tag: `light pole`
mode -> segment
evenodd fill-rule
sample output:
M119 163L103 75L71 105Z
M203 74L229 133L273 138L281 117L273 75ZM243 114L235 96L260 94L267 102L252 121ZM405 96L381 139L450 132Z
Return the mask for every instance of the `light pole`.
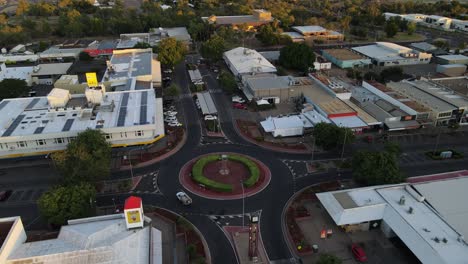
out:
M347 136L347 129L343 127L341 123L340 122L340 127L341 127L345 129L345 134L343 143L341 156L341 160L343 160L345 147Z
M244 188L242 180L240 180L240 182L242 190L242 195L243 193L242 198L242 226L244 229L245 223L245 195Z
M117 211L115 203L115 198L112 198L113 203L114 207L114 212L116 212Z
M142 148L134 148L136 149L132 149L128 151L128 157L130 168L131 176L132 180L132 184L133 184L134 176L133 172L133 168L131 160L131 153L136 150L140 150L141 152Z

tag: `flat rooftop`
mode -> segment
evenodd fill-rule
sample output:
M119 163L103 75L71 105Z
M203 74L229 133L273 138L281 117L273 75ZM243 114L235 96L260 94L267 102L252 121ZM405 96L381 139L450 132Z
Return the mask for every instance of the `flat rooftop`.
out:
M87 106L85 95L73 95L64 109L54 109L50 107L47 97L22 98L14 99L4 99L0 104L0 131L1 137L27 136L36 134L59 133L70 131L80 132L88 128L93 129L101 128L128 127L139 125L155 124L156 116L156 109L160 109L162 102L160 98L156 99L153 88L148 90L140 90L125 92L112 92L106 93L104 101L99 107L94 108L95 116L92 113L93 109Z
M385 85L375 81L366 81L374 87L391 97L396 100L404 104L419 113L429 112L431 110L430 109L406 96L401 95Z
M273 19L273 18L267 20L263 19L259 19L256 17L252 15L241 15L239 16L213 16L215 17L215 21L214 23L218 25L230 25L232 24L237 25L247 23L245 24L260 23L268 23L274 20ZM202 17L202 19L206 21L210 21L212 17Z
M353 60L366 59L366 57L359 54L348 49L327 49L322 51L325 52L332 56L333 57L339 60L345 61L348 60Z
M104 78L108 77L110 81L111 80L125 78L135 77L152 74L152 62L153 58L151 49L132 49L128 50L124 50L114 51L110 62L112 69L108 68L105 74L104 73Z
M442 59L447 60L468 60L468 57L460 54L455 54L453 55L444 55L438 56L436 57Z
M276 76L260 76L248 78L246 78L246 82L249 87L253 90L278 89L282 89L287 88L290 86L290 82L294 80L294 77L288 76L278 76L274 75Z
M432 79L433 82L437 83L449 88L454 91L462 95L468 96L468 77L466 76L463 76L459 77L444 78L436 79Z
M298 32L304 35L310 33L323 32L327 32L327 29L324 28L320 26L315 25L311 25L307 26L295 26L291 28Z
M362 54L368 57L377 59L385 61L394 60L401 60L406 59L399 55L402 54L413 53L413 50L409 48L392 43L386 42L378 42L375 44L357 47L351 49Z
M372 116L363 109L355 104L349 100L344 100L342 101L346 104L356 112L357 112L357 116L366 123L368 124L366 125L377 125L383 123L379 121Z
M410 82L417 87L451 104L458 107L468 107L468 98L462 95L456 93L452 90L448 88L434 82L422 80L417 80L417 81Z

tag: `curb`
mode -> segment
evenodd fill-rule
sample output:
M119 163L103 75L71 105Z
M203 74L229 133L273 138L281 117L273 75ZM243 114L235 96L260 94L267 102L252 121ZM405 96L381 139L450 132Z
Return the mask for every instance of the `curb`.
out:
M137 165L129 166L131 165L122 166L118 169L115 171L127 171L131 169L141 168L149 166L166 159L178 152L185 144L187 139L187 132L184 128L184 135L182 139L176 147L170 151L162 155L150 160L136 164Z

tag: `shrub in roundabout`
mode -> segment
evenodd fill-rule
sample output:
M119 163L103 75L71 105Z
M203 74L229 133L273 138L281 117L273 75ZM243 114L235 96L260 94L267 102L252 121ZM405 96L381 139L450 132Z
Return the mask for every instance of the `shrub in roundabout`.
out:
M192 176L193 180L200 184L202 184L209 189L225 192L231 192L233 188L231 184L226 184L214 181L208 178L203 175L203 169L207 164L221 159L220 155L209 155L201 158L196 162L192 168ZM250 177L243 182L245 187L250 187L257 183L259 179L260 175L260 171L256 163L249 159L245 157L237 155L228 155L228 159L234 161L239 162L245 165L248 169L250 173Z

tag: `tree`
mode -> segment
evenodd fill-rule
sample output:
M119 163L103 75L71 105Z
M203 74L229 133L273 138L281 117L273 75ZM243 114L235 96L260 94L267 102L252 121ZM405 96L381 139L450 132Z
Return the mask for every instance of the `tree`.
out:
M11 98L17 98L17 97L25 95L29 90L29 88L25 80L17 79L3 79L0 83L0 99Z
M388 38L390 38L394 37L397 33L399 28L396 22L392 20L389 20L385 25L385 31Z
M385 143L384 147L385 151L386 151L395 155L398 156L401 154L401 148L399 144L394 142L388 141L390 142Z
M352 18L351 16L346 16L344 17L340 20L340 23L343 30L343 34L345 34L345 33L348 29L349 31L350 25Z
M165 94L165 95L170 96L178 96L180 92L179 93L179 88L176 84L172 84L166 89Z
M398 81L404 78L404 75L403 68L398 66L394 66L386 68L380 72L380 80L386 82L390 80L394 81Z
M150 44L146 42L137 42L139 43L135 44L133 48L138 49L143 49L152 48Z
M16 14L17 16L24 15L29 9L29 4L27 0L19 0L18 3L17 9L16 10Z
M377 151L373 152L369 151L360 151L355 154L352 160L353 177L357 181L369 185L390 184L403 182L405 178L401 172L398 163L397 156L395 153L387 151Z
M162 64L172 68L173 66L177 64L183 60L186 52L186 46L182 42L177 40L174 38L164 38L160 43L158 47L158 59Z
M321 254L316 264L341 264L342 262L342 260L335 256L330 254Z
M232 94L238 87L234 76L230 73L226 71L222 71L219 75L219 82L221 86L228 94Z
M276 28L270 24L266 25L265 25L260 28L256 37L263 44L267 46L282 44L288 44L292 42L291 38L290 37L286 35L282 35L278 28Z
M53 161L59 170L64 176L66 183L91 182L104 179L110 175L110 169L111 149L110 145L106 140L103 133L99 130L93 130L89 129L78 134L77 138L68 144L67 149L63 152L59 152L52 154Z
M38 200L38 206L42 216L47 219L48 222L53 225L62 225L66 224L68 220L86 217L93 215L93 208L94 210L93 202L96 196L96 190L90 183L81 183L76 185L60 186L44 193Z
M309 68L313 67L313 63L315 62L315 55L312 49L308 46L304 44L297 43L293 43L284 47L280 50L279 63L285 67L291 69L295 69L300 71L307 72Z
M82 61L89 61L93 60L93 58L90 54L89 56L89 53L85 51L81 51L79 54L79 60Z
M413 35L416 30L416 23L412 22L410 23L408 23L407 28L407 34L409 35Z
M447 50L451 47L450 46L447 40L443 39L439 39L441 38L437 39L433 41L433 45L441 49Z
M212 61L217 61L222 59L223 52L224 52L226 48L226 44L224 39L220 36L215 34L207 41L202 44L200 52L203 57Z
M315 126L313 131L313 135L315 139L315 143L323 148L323 149L328 150L333 149L343 144L349 144L353 142L355 138L354 134L349 128L339 127L333 124L325 123L320 123ZM346 136L346 141L344 140Z

